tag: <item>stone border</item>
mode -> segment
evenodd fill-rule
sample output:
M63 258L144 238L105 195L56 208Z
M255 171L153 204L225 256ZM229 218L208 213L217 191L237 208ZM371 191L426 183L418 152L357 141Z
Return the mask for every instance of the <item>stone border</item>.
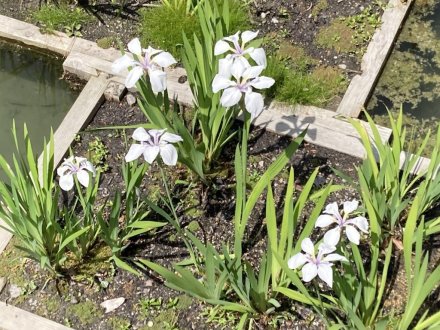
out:
M39 28L33 25L4 16L0 15L0 37L31 46L48 50L66 57L63 66L65 70L75 74L88 81L86 86L55 133L55 163L59 163L71 144L78 131L85 126L103 101L104 95L114 99L120 99L125 90L123 84L127 71L114 76L111 69L112 62L121 55L117 49L103 49L98 47L96 43L79 38L70 38L64 33L56 32L50 35L40 33ZM298 106L292 107L272 102L264 112L255 120L254 124L282 135L297 136L308 126L308 130L305 140L312 143L361 158L365 157L365 151L360 141L358 134L348 122L344 120L335 112L315 107ZM27 330L36 326L40 329L64 330L68 328L49 320L4 303L0 301L0 328L4 330ZM192 105L192 97L188 83L179 84L178 79L186 73L183 69L168 70L168 94L185 105ZM4 250L12 235L0 228L0 253ZM391 130L383 127L378 127L382 138L384 142L390 138ZM428 164L430 160L422 160L414 169L419 170ZM393 3L401 0L389 0ZM116 92L108 90L110 86ZM364 127L369 128L367 124L363 122ZM409 155L403 154L403 159Z
M45 318L37 315L18 308L8 304L0 301L0 329L5 330L28 330L32 329L39 330L73 330L73 329L60 324Z
M371 94L374 90L378 78L393 48L394 43L399 33L400 29L408 14L411 6L414 0L402 1L404 0L390 0L388 6L384 11L381 20L381 26L375 33L362 59L361 68L362 74L354 76L337 110L338 113L343 115L357 118L367 103Z

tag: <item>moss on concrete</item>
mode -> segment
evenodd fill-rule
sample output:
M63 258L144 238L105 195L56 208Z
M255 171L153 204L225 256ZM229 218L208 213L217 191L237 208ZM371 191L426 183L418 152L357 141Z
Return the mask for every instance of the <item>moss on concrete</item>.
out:
M113 46L115 41L115 38L113 37L104 37L99 39L95 42L97 43L98 47L105 49L107 49Z

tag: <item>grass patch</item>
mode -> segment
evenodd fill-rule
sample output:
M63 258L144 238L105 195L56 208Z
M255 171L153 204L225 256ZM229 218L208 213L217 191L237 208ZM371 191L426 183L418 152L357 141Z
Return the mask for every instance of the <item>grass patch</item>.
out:
M307 105L324 106L335 96L346 89L347 83L346 78L340 69L331 67L316 66L318 62L307 54L303 48L291 44L279 39L273 38L269 35L267 39L269 52L268 59L268 64L263 74L275 79L275 83L272 87L264 91L266 96L273 99L291 104L300 104Z
M141 24L140 31L140 36L141 42L145 47L148 45L170 52L176 59L180 59L180 50L183 44L182 31L186 34L191 42L194 33L200 38L201 34L201 29L196 15L192 16L186 13L185 7L181 6L177 8L172 8L165 6L160 6L153 8L147 8L140 11L140 20ZM234 33L239 30L244 30L250 27L248 15L243 6L239 1L231 1L230 32ZM223 1L217 0L220 4Z
M32 19L41 25L42 29L46 32L52 32L56 30L61 30L65 31L73 28L79 31L82 25L92 20L93 18L80 8L69 8L68 6L64 5L57 6L53 5L44 5L32 14Z
M180 49L183 43L182 32L183 32L188 36L195 34L200 37L201 33L200 27L197 23L196 17L187 15L184 8L177 11L174 11L165 6L161 6L149 9L144 9L140 11L141 31L141 42L143 46L151 45L155 48L161 49L170 52L175 58L180 58Z

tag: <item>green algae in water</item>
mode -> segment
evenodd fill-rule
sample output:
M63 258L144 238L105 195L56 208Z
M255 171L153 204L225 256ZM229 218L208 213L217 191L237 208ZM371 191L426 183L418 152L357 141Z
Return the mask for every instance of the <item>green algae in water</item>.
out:
M414 147L418 146L429 130L435 135L440 117L440 2L433 0L416 0L409 16L404 26L392 53L381 76L367 108L377 124L389 127L389 121L387 113L387 108L396 114L402 105L404 115L404 121L408 131L407 137L408 143L411 139ZM425 156L429 157L435 142L434 135L425 150ZM409 147L409 151L414 151Z
M27 123L34 150L39 153L43 145L44 137L49 137L51 126L54 132L74 102L79 93L70 89L67 82L61 79L63 72L61 61L52 56L7 43L0 40L0 142L0 153L10 160L12 154L15 150L11 133L12 123L14 119L21 138L23 124Z

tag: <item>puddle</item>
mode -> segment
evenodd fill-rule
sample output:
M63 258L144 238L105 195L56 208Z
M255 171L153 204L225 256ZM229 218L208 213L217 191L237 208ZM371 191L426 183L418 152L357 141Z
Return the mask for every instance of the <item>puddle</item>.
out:
M409 135L413 137L416 147L422 140L430 128L435 134L440 116L440 2L436 0L416 0L409 16L404 26L393 51L379 80L367 109L373 116L376 123L385 126L389 126L387 112L387 108L397 113L402 106ZM434 143L434 138L428 145L425 155L429 157Z
M51 127L55 131L79 94L79 92L71 90L68 83L61 79L63 73L62 61L54 57L18 46L10 44L0 40L0 149L0 154L4 155L7 159L11 159L12 153L15 149L11 133L12 123L14 119L21 136L23 124L26 123L30 132L31 139L35 152L41 152L44 138L49 136Z

